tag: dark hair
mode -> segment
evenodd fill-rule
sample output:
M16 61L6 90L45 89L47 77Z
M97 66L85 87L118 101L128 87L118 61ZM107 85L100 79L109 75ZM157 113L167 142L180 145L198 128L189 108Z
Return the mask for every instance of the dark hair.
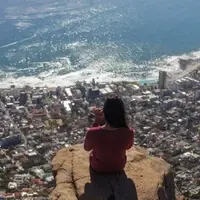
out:
M116 97L114 98L108 98L105 103L104 106L103 110L104 114L104 117L107 123L114 128L120 128L124 127L128 128L126 121L125 110L123 101L120 98Z

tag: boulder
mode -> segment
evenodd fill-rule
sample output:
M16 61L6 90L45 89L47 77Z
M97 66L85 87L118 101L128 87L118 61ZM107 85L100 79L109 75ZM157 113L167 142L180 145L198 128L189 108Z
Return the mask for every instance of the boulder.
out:
M65 148L58 151L52 162L53 171L56 183L56 187L50 195L50 200L84 200L107 199L113 194L115 195L115 199L140 200L175 200L175 188L173 174L170 169L170 165L160 158L149 156L145 150L139 147L134 147L127 152L127 162L124 174L114 175L110 175L106 177L100 175L100 179L95 179L95 182L91 181L89 167L89 153L83 150L83 145L79 144L80 145L75 145L69 148Z

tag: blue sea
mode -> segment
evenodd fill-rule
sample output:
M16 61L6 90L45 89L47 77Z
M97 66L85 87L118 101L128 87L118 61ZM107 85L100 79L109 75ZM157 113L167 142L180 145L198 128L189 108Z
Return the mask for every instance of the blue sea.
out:
M122 0L41 0L2 0L0 6L0 87L4 87L11 84L20 85L28 84L33 85L68 85L73 83L78 80L91 80L93 77L100 81L130 80L153 81L157 79L159 70L164 69L171 72L179 70L178 61L179 57L198 59L200 58L200 0L194 0Z

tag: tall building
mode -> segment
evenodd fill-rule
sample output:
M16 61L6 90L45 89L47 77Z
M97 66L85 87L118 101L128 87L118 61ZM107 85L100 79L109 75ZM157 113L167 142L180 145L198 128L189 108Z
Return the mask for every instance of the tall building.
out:
M57 87L55 92L57 97L59 97L61 93L61 87L59 86Z
M94 77L92 80L92 85L94 89L96 85L96 83Z
M200 90L197 90L195 94L195 100L199 100L200 98Z
M98 97L99 97L100 93L99 89L98 88L94 89L93 88L89 88L87 92L87 99L94 99Z
M21 106L25 105L28 99L28 97L27 93L23 92L20 93L19 103Z
M159 84L158 82L159 86L159 89L164 89L165 87L166 80L167 74L167 72L165 71L159 71Z

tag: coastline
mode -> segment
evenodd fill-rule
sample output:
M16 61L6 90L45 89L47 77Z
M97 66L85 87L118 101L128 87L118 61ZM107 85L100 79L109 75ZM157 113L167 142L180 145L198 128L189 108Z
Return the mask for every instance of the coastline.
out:
M18 81L14 82L7 82L3 84L4 83L0 82L0 89L9 89L11 85L15 85L16 88L24 88L24 86L27 86L35 88L36 87L46 87L48 88L61 86L59 87L71 87L75 85L77 81L84 82L82 81L90 82L93 78L99 83L105 83L109 84L112 83L125 82L132 83L136 83L140 85L144 85L145 84L149 85L153 85L157 83L158 79L143 79L135 80L133 79L119 78L107 80L105 82L105 78L103 81L103 78L99 80L98 78L92 77L85 79L79 80L81 79L73 79L73 81L62 80L65 78L63 78L59 79L59 77L55 78L59 80L55 81L56 80L49 81L51 80L46 81L44 80L37 83L30 84L27 82L21 82L20 85ZM34 82L33 80L32 82Z
M38 88L57 89L55 88L60 87L63 89L64 88L70 88L75 86L78 81L78 80L72 84L68 85L54 85L56 84L50 85L52 84L48 85L43 85L39 86L35 85L36 86L32 85L34 86L29 85L25 85L18 87L16 85L12 84L8 87L1 87L0 85L0 91L6 90L19 89L19 90L23 89L27 86L33 89ZM108 85L111 84L132 84L140 86L144 85L151 86L158 85L157 82L157 80L153 81L154 80L150 81L147 80L146 82L145 80L139 81L130 81L123 80L119 81L113 81L107 82L109 81L104 82L106 81L98 82L97 80L97 83L102 84ZM88 80L87 83L91 82L92 80L92 78L89 82ZM83 81L80 81L80 83L83 83Z

